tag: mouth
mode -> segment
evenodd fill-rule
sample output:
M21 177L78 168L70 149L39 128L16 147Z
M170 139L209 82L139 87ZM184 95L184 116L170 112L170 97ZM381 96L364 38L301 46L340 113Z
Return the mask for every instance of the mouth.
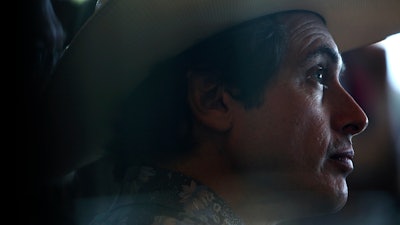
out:
M341 152L334 153L329 157L329 161L339 172L344 174L346 176L352 172L354 168L353 164L354 152L353 150L348 150L344 151L339 151Z

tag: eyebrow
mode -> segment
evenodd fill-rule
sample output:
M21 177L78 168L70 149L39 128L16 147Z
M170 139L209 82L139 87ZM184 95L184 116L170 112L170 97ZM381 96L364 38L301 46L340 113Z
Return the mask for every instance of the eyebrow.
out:
M340 57L339 53L332 48L328 46L322 45L324 46L321 46L316 49L315 50L308 53L303 61L303 63L305 63L310 60L320 55L327 55L333 63L338 64L340 59ZM345 69L345 65L343 61L339 75L342 76L343 76Z
M313 51L309 52L306 56L304 62L305 62L313 58L314 58L319 55L325 55L329 56L329 57L334 63L338 63L340 58L338 53L332 48L327 46L321 46L319 47Z

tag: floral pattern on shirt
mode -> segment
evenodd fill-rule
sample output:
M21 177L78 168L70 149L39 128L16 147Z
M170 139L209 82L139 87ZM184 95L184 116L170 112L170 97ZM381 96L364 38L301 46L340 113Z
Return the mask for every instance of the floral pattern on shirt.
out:
M215 193L211 189L197 181L180 173L158 168L145 166L133 167L128 169L120 192L116 197L114 203L107 212L100 214L92 221L91 225L207 225L236 225L243 224L240 219L236 216L228 205Z

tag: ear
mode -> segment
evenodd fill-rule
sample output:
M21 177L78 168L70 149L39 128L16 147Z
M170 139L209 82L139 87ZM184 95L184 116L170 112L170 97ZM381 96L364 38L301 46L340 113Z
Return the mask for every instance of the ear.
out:
M233 100L231 96L220 82L207 72L189 71L187 75L188 79L188 101L192 112L195 118L196 119L205 126L218 131L224 132L230 129L232 125L232 102Z

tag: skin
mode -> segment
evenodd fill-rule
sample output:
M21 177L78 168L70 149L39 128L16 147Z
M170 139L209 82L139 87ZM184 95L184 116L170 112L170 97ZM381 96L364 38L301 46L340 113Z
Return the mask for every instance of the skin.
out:
M353 168L351 157L353 151L351 138L366 128L368 120L364 112L342 86L339 79L343 68L342 61L335 42L320 18L312 14L298 13L286 17L283 22L290 28L288 51L277 75L265 90L263 103L260 107L245 109L242 103L232 98L223 87L199 79L192 79L189 83L189 100L194 117L194 136L198 143L192 154L166 166L198 179L221 195L243 219L246 224L277 221L295 217L336 211L343 207L347 200L348 193L346 179ZM210 90L218 90L213 98L201 98Z

